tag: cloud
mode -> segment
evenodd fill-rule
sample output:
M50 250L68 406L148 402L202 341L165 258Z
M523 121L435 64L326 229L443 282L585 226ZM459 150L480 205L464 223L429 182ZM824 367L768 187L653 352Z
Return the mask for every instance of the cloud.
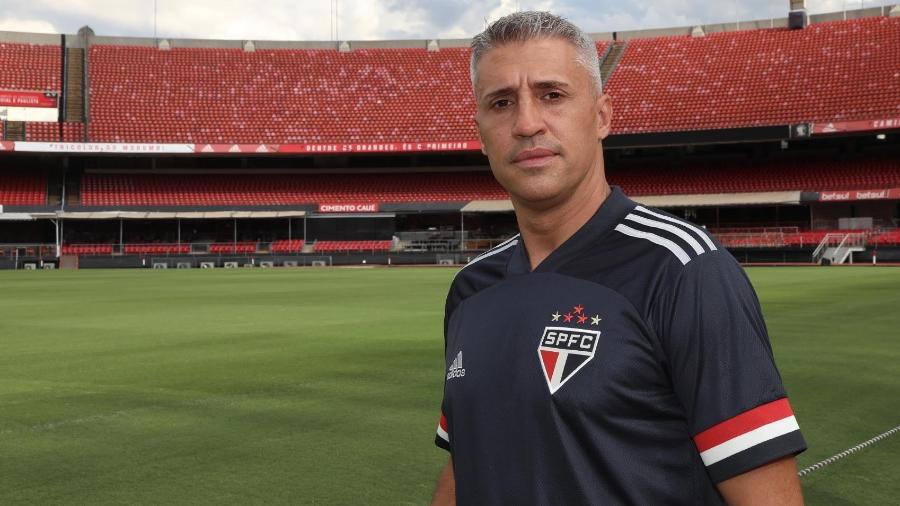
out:
M0 31L14 31L21 32L44 33L59 33L54 25L46 20L38 19L24 19L12 17L4 17L0 19Z
M787 16L788 3L783 0L726 0L719 2L704 0L648 0L641 2L614 2L610 0L337 0L340 40L373 40L455 38L468 38L481 31L486 23L517 10L549 10L567 17L587 32L606 32L752 20ZM159 37L186 38L275 40L332 40L332 1L262 0L156 0L156 28ZM86 23L99 35L154 36L154 2L150 0L29 0L4 2L1 30L74 33ZM810 14L860 8L860 0L807 0ZM863 0L864 7L879 7L882 0Z

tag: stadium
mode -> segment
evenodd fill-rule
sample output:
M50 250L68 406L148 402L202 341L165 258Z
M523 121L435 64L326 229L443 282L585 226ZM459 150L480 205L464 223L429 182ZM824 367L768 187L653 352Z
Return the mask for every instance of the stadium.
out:
M0 32L0 337L8 351L0 359L0 495L3 503L231 503L390 504L427 502L444 456L431 445L441 387L441 313L447 285L459 267L517 232L512 203L491 174L473 124L468 39L312 42L117 37L84 27L75 34ZM900 439L883 436L898 426L900 269L900 209L900 5L810 15L794 0L781 19L594 34L605 89L614 103L613 134L603 143L608 179L636 201L673 213L707 229L744 264L760 295L777 358L811 449L797 458L810 504L889 504L899 496L897 469Z

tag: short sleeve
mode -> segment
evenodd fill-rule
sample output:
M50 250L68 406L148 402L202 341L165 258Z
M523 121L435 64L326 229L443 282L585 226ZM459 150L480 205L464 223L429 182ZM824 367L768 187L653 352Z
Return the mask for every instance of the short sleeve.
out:
M674 390L684 407L690 431L701 458L713 481L717 483L783 457L799 453L807 448L787 398L773 355L758 299L744 271L728 252L720 249L699 256L683 266L658 314L660 337Z
M446 413L448 412L445 398L442 402L440 415L436 430L434 442L439 447L451 452L450 443L449 425ZM444 353L446 358L447 335L449 330L450 318L453 313L460 302L462 298L456 282L454 282L449 290L445 305L444 330ZM446 377L443 384L446 386Z

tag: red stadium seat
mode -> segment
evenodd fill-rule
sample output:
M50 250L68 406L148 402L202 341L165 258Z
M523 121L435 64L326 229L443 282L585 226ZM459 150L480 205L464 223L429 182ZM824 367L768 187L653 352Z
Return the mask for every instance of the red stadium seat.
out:
M499 200L508 198L506 193L493 178L490 172L430 174L326 175L230 175L226 178L214 174L206 175L93 174L86 174L82 180L81 199L83 205L92 206L212 206L245 205L290 205L323 203L450 202L466 202L474 199Z
M0 43L0 90L49 91L61 91L61 51L59 45L40 45L34 44Z
M630 40L606 88L615 105L614 132L678 131L897 117L900 82L897 73L897 49L900 45L900 18L871 17L862 19L814 24L803 30L769 29L713 33L703 37L676 36Z
M446 48L434 53L421 49L359 49L345 54L333 50L261 49L249 54L239 49L177 48L164 52L152 47L93 45L90 51L92 117L89 134L93 141L128 142L251 143L373 143L466 141L476 139L472 117L474 106L468 74L468 48ZM607 43L599 42L597 51L604 52Z
M0 205L17 206L47 205L47 174L42 171L37 171L1 170L0 175Z
M389 251L391 247L391 240L373 240L351 241L319 240L315 242L314 252L330 252L379 251Z

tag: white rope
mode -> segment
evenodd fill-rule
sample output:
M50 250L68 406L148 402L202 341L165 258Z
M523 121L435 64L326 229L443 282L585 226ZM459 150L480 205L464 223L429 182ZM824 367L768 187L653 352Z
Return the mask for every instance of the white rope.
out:
M831 457L806 468L798 472L798 476L802 477L807 475L832 463L886 438L900 431L900 425L885 432L866 441L841 452Z

